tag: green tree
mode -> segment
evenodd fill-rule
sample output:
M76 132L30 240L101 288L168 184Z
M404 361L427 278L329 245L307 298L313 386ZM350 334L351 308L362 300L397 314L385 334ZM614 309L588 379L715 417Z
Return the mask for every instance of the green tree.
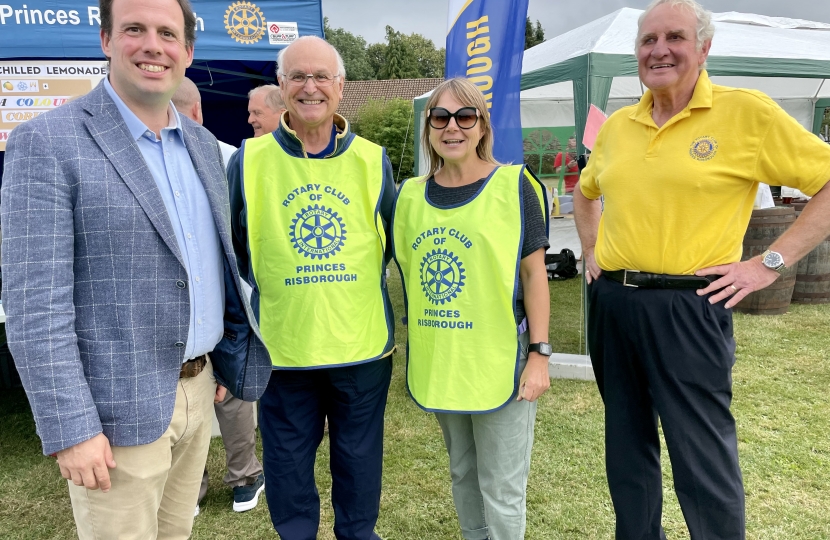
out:
M367 57L370 65L376 75L381 72L386 61L386 55L387 45L384 43L377 43L367 46Z
M535 38L536 44L544 43L545 39L544 31L541 24L539 20L536 21L534 35L535 33Z
M331 28L328 23L328 18L324 18L324 29L327 39L340 53L343 58L349 80L427 78L443 78L445 61L445 48L437 49L433 42L420 34L414 33L406 35L387 25L385 43L366 44L364 38L355 35L341 28Z
M383 79L400 79L419 78L420 74L417 59L414 52L409 49L403 35L399 32L395 31L391 26L386 26L386 35L387 45L385 53L385 61L381 69L378 73L378 78Z
M435 44L421 34L413 33L412 34L400 36L407 49L414 57L419 73L418 78L439 78L444 76L445 52L445 48L436 49Z
M544 42L544 31L539 21L537 19L535 28L529 17L526 18L525 37L525 50Z
M413 105L411 101L400 99L394 99L387 101L371 99L358 110L357 120L351 124L354 132L362 137L386 148L386 152L391 162L396 181L401 181L412 176L414 169L414 128Z
M357 36L341 28L330 28L327 16L324 20L324 30L327 41L338 50L343 60L347 75L348 80L371 80L376 78L376 72L369 60L365 38Z

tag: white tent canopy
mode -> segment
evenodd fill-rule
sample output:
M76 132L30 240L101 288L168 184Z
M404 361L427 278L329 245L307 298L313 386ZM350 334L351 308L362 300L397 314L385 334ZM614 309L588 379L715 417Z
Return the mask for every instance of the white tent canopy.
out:
M529 49L524 52L521 101L523 128L575 126L580 140L588 106L591 102L610 114L622 107L638 102L644 91L638 79L634 45L641 10L624 8ZM716 31L709 59L709 73L716 84L761 90L774 99L806 128L817 133L825 108L830 107L830 51L830 24L794 19L730 12L713 15ZM429 94L415 98L416 134L422 131L424 105ZM416 173L425 171L422 155L416 162ZM420 154L420 143L416 139L416 153Z
M830 77L830 24L731 12L713 15L716 31L708 62L708 70L716 83L762 90L778 101L809 130L817 131L820 118L816 111L830 105L830 84L824 81ZM619 78L637 77L637 65L634 50L638 19L642 11L629 8L624 8L574 30L556 37L528 50L524 54L522 84L523 91L570 81L575 104L575 126L580 140L588 105L592 103L611 112L623 104L616 99L635 98L631 94L636 88L633 83L620 83ZM565 92L563 87L552 92Z
M718 85L757 89L771 97L808 130L814 130L814 117L816 113L816 103L821 99L830 99L830 81L824 83L824 79L815 79L778 77L711 76L713 82ZM573 87L572 82L564 82L521 91L521 111L523 128L575 126ZM637 103L645 90L637 77L617 77L613 79L608 100L604 111L609 115L623 107Z

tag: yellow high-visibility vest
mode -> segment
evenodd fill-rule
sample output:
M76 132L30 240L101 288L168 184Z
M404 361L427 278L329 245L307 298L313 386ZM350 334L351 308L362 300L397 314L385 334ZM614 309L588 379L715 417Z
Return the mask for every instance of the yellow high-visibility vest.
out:
M327 159L296 158L286 153L271 134L243 142L243 181L251 262L259 299L259 326L274 367L286 369L313 369L371 361L387 355L394 346L394 319L386 297L384 253L386 234L380 214L380 203L383 187L383 148L356 136L343 154Z
M515 317L515 311L523 233L523 166L498 167L474 197L463 205L447 208L436 207L428 198L424 178L410 179L401 187L396 203L393 221L393 247L402 275L406 292L408 328L407 387L414 401L425 410L438 412L473 413L494 411L507 404L515 395L519 381L518 363L520 354ZM538 192L544 189L532 179L531 183ZM541 204L545 205L545 196L539 193Z

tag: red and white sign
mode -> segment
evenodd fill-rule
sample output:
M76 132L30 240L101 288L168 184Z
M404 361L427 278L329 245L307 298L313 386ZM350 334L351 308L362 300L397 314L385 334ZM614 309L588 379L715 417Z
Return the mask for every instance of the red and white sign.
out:
M299 37L298 27L296 22L267 22L267 25L270 45L289 45Z

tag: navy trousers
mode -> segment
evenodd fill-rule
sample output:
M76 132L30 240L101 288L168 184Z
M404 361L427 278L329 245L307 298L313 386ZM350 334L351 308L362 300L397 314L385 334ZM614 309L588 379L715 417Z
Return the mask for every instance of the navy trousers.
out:
M316 452L324 433L324 420L328 417L330 445L330 467L332 478L332 503L335 517L334 532L337 540L375 540L379 538L373 531L379 514L382 471L384 414L392 369L391 356L383 359L358 365L310 370L274 370L266 391L260 401L260 426L263 444L263 459L267 501L273 525L283 540L315 540L319 529L320 501L314 477L314 467Z
M711 305L706 297L699 297L694 290L669 290L632 288L602 277L591 285L589 293L590 311L588 334L591 357L599 389L605 405L606 467L609 486L616 516L616 540L665 540L662 524L662 485L658 423L659 417L667 444L677 496L692 540L745 540L745 499L738 459L735 421L730 411L735 347L731 311L719 304Z

